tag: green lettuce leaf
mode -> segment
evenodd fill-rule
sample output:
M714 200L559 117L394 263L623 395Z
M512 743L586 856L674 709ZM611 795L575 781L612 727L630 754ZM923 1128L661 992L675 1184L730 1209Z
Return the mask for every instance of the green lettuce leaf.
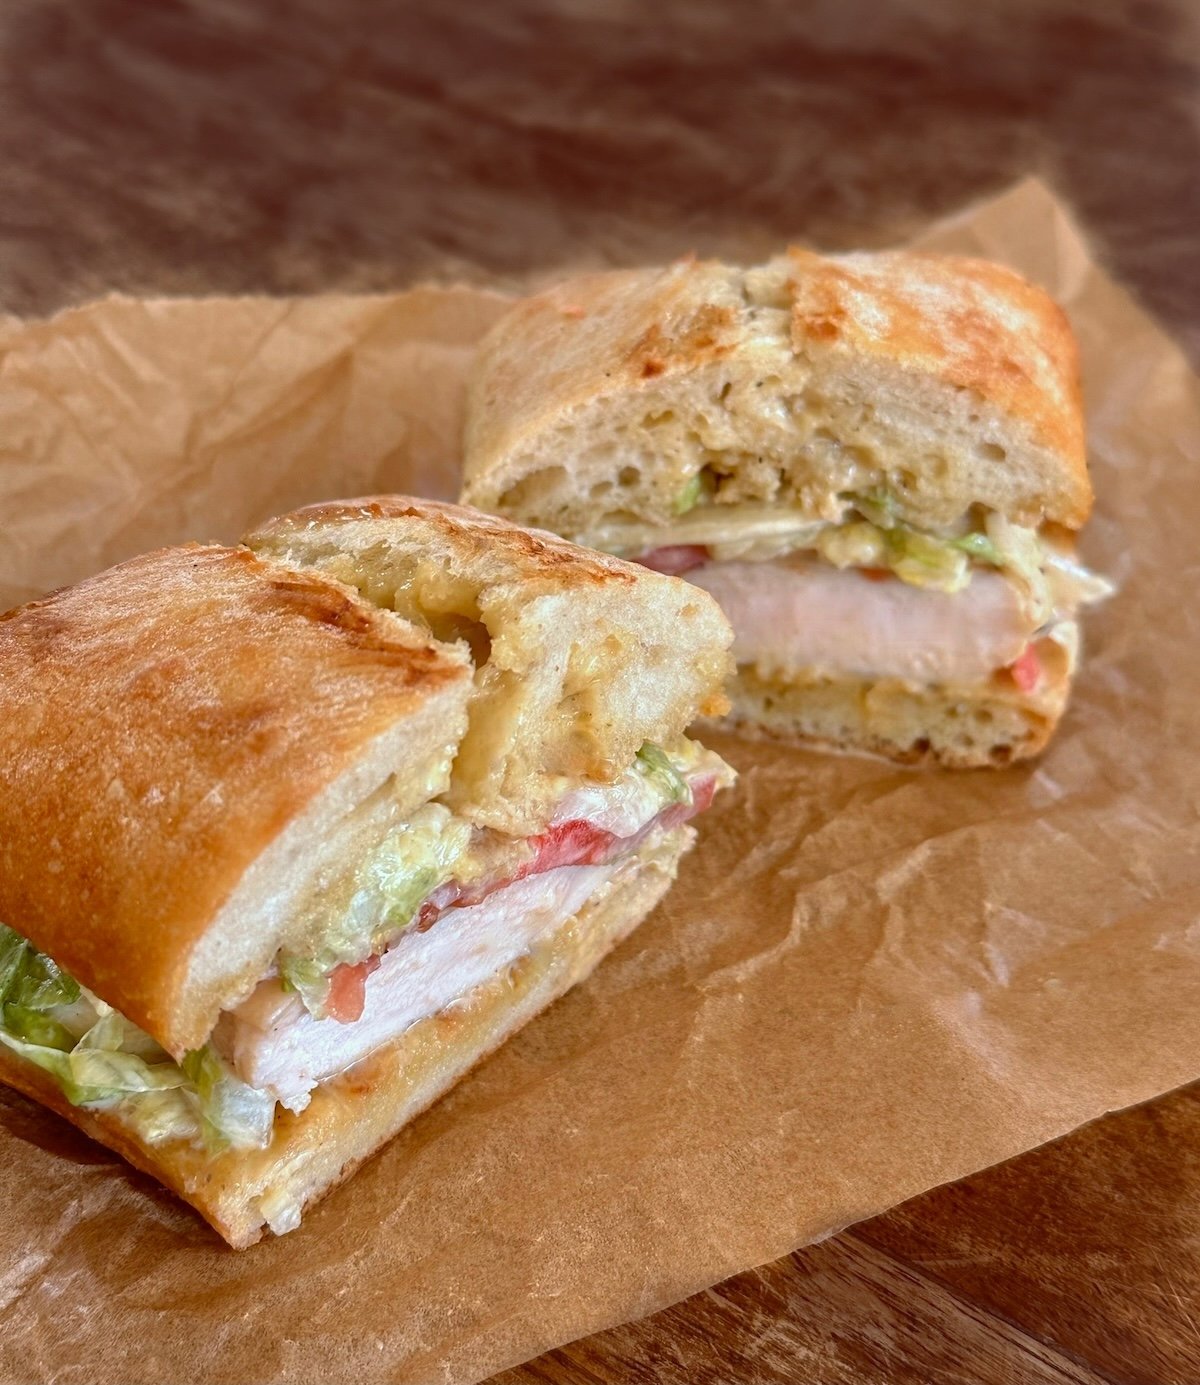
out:
M9 993L23 969L25 956L29 946L25 939L6 926L0 924L0 1005L6 1001Z
M692 794L688 782L663 749L647 741L637 753L636 760L643 775L659 788L668 802L691 804Z
M996 566L1002 566L1003 562L1002 556L986 533L976 531L948 541L951 547L960 550L975 559Z
M65 1026L42 1011L11 1004L5 1006L3 1011L4 1027L8 1032L29 1043L66 1052L75 1046L76 1038Z
M896 523L896 502L894 496L881 488L853 497L852 503L859 513L879 529L890 530Z
M181 1141L198 1142L203 1134L194 1096L188 1089L179 1088L144 1092L127 1104L125 1119L135 1127L143 1140L150 1144L158 1144Z
M204 1142L210 1151L217 1152L229 1147L246 1148L265 1148L270 1142L273 1127L275 1103L273 1098L241 1081L209 1044L187 1054L182 1061L183 1071L192 1082L200 1102Z
M242 1083L208 1045L177 1065L152 1037L78 983L12 930L0 926L0 1011L0 1043L54 1077L69 1102L80 1107L108 1107L123 1102L123 1114L149 1142L201 1138L213 1153L230 1146L264 1148L271 1140L275 1103L273 1098Z
M151 1065L135 1055L77 1047L69 1052L20 1039L5 1030L0 1030L0 1041L12 1050L54 1076L72 1105L87 1106L109 1103L130 1095L184 1086L186 1077L175 1063Z
M79 998L80 988L77 982L63 971L48 957L42 954L12 929L0 924L0 1003L13 1003L25 1009L44 1011L59 1005L70 1004Z
M698 471L687 482L676 497L672 507L673 513L677 516L683 515L693 509L700 501L704 493L704 485L701 475Z
M887 532L889 565L896 575L912 585L953 593L966 587L970 580L970 563L966 553L943 540L934 538L901 525L897 525Z
M314 1018L325 1019L332 972L341 964L355 965L377 954L415 922L421 903L440 885L453 877L469 848L473 830L465 820L455 817L443 804L427 804L388 836L359 872L356 889L338 930L326 934L325 946L315 955L282 952L277 960L283 989L297 993Z
M299 995L307 1010L316 1018L324 1018L329 995L331 973L339 963L335 955L324 953L314 958L297 957L281 953L278 960L280 980L283 990Z

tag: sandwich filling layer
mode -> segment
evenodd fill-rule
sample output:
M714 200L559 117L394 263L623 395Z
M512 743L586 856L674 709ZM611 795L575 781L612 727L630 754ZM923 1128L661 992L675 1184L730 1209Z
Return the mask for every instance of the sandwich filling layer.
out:
M222 1017L213 1044L243 1081L270 1094L293 1112L305 1109L316 1086L340 1074L423 1019L440 1012L524 955L533 945L579 911L629 859L625 854L611 864L563 866L504 885L479 903L449 909L429 931L405 933L366 978L360 1017L344 1024L314 1017L299 998L268 979L239 1009Z
M271 971L239 1006L222 1014L208 1044L175 1062L152 1038L80 985L11 929L0 927L0 1043L51 1075L72 1104L109 1110L115 1106L148 1144L185 1140L219 1150L269 1146L278 1102L300 1112L317 1086L338 1076L420 1021L445 1010L517 961L609 884L637 855L709 805L716 789L733 778L718 756L682 739L670 752L644 746L632 768L613 783L568 783L544 831L522 841L472 827L435 802L395 828L367 859L328 886L323 943L313 956L280 955Z
M1078 607L1109 595L1112 586L1076 562L1069 537L1022 528L993 512L966 516L958 526L936 533L915 529L900 519L897 506L887 495L847 496L825 516L816 517L783 507L725 506L704 502L703 491L684 497L676 521L664 527L614 518L588 538L657 570L683 576L708 591L723 608L735 631L734 655L738 663L776 680L801 673L838 678L896 679L916 687L977 688L1006 673L1022 693L1035 692L1047 668L1071 668L1077 643Z

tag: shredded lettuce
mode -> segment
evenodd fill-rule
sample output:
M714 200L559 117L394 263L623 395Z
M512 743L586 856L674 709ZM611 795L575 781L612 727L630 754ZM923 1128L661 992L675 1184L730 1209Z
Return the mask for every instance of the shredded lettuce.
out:
M170 1060L161 1046L141 1029L104 1002L89 993L91 1007L98 1017L79 1041L81 1046L131 1054L147 1061L156 1063Z
M697 472L687 482L676 497L672 508L675 515L679 516L685 514L696 507L704 493L704 485L701 474Z
M951 593L957 592L968 586L970 579L970 563L967 554L948 543L902 525L898 525L887 531L888 564L897 577L911 585Z
M881 530L890 530L898 523L896 516L897 505L894 496L880 487L872 491L851 498L852 506L870 522Z
M187 1078L172 1061L152 1065L135 1055L84 1046L82 1042L70 1051L20 1039L5 1029L0 1029L0 1041L13 1051L54 1076L69 1101L78 1106L108 1105L126 1096L183 1086Z
M1105 579L1091 572L1070 555L1060 551L1045 541L1036 531L1015 525L998 513L990 513L986 521L986 536L995 550L998 564L1025 587L1033 616L1042 625L1081 605L1097 602L1112 594L1115 587Z
M80 986L49 958L40 953L16 932L0 925L0 1004L13 1004L32 1011L44 1011L58 1005L69 1004L80 998Z
M1112 593L1113 585L1084 567L1073 556L1059 550L1035 530L1017 526L998 513L989 513L982 528L958 535L936 535L914 529L896 518L894 502L882 491L853 499L854 507L864 518L828 527L817 536L814 545L823 558L839 567L885 567L908 584L953 593L969 585L972 564L983 564L1003 570L1023 588L1034 618L1042 625Z
M318 1020L326 1016L332 971L342 964L356 964L376 954L414 923L421 903L437 888L459 872L471 843L472 827L441 804L426 804L406 822L395 828L359 871L356 888L337 928L326 932L322 948L314 955L282 952L277 962L283 987L298 994L310 1013Z
M333 974L340 965L355 965L383 951L417 921L421 904L445 882L469 880L478 868L471 827L442 804L428 804L389 836L358 873L356 890L338 928L326 932L316 953L281 952L276 960L282 988L297 995L314 1019L327 1018ZM622 817L637 812L638 803L647 807L647 818L668 803L691 803L691 791L683 768L661 747L647 743L638 753L623 786L620 805L613 802L613 785L605 784L598 804L588 804L586 784L567 794L573 814L587 814L599 810Z
M0 926L0 1005L5 1002L9 992L21 974L29 947L28 943L11 929Z
M386 905L382 925L377 925L372 941L382 941L411 923L420 905L431 891L452 876L471 844L472 829L466 821L455 816L441 804L428 804L417 812L403 827L391 833L365 867L356 905L371 904L378 898ZM373 946L365 955L376 950Z
M205 1144L213 1153L232 1146L240 1148L266 1148L270 1142L274 1118L275 1099L239 1080L230 1067L210 1045L185 1055L180 1066L194 1086L200 1103Z
M673 521L664 525L616 519L601 523L580 541L629 557L666 544L704 545L716 561L765 561L812 549L838 567L878 567L912 585L953 593L968 585L973 563L999 568L1023 588L1032 616L1041 624L1112 593L1112 585L1057 548L1038 531L1014 525L1003 516L990 512L983 527L964 533L935 534L913 528L898 517L899 501L883 488L841 497L842 516L819 518L787 505L702 505L706 493L703 472L681 491Z
M1045 549L1036 531L1016 525L998 512L988 513L985 523L986 534L1002 566L1034 588L1040 586Z
M640 772L661 791L668 802L691 805L692 794L688 781L661 747L647 742L637 752L636 761Z
M311 1015L318 1018L324 1017L331 986L331 973L340 964L335 954L325 952L314 958L307 958L281 953L278 959L280 984L285 991L297 994Z
M999 567L1004 563L999 551L985 532L974 531L948 541L950 546L963 552L975 559Z
M960 591L970 580L969 554L959 545L925 534L890 518L887 527L881 527L872 519L865 518L827 529L817 538L816 547L822 557L840 568L852 567L888 569L908 584L949 592ZM863 502L859 505L877 513L876 504Z
M0 924L0 1043L52 1076L72 1105L106 1110L121 1103L123 1116L152 1144L174 1139L202 1142L211 1153L227 1148L265 1147L270 1141L274 1115L274 1099L240 1081L209 1044L176 1064L153 1038L81 985L13 930Z
M43 1011L31 1009L21 1006L9 1004L4 1007L4 1030L18 1038L32 1044L68 1053L76 1044L77 1038L62 1024Z
M154 1145L175 1142L201 1143L202 1129L194 1095L184 1087L139 1093L135 1100L126 1101L125 1117L146 1143Z

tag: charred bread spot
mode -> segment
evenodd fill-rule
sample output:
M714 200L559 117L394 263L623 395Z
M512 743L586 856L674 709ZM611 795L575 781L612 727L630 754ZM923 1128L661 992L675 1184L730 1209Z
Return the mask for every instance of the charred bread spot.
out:
M270 583L271 598L265 598L265 604L277 603L290 608L314 623L332 626L350 635L362 635L379 630L378 618L373 608L366 607L348 591L334 586L328 581L297 572L273 577Z
M274 573L259 605L268 615L288 610L317 625L328 627L344 636L355 649L374 654L401 676L407 685L432 688L460 677L462 672L454 665L448 665L442 652L432 645L414 643L397 635L386 612L368 603L355 592L318 575L302 572Z
M788 250L792 348L839 346L882 364L916 360L935 370L943 384L969 393L983 403L1020 415L1041 445L1058 452L1074 476L1066 480L1061 517L1076 526L1084 521L1091 506L1079 405L1079 359L1071 330L1062 308L1012 270L976 259L897 252L828 258L795 246Z
M732 307L704 302L674 330L658 322L651 323L634 344L627 356L627 363L636 377L641 379L654 378L671 369L688 368L732 354L737 320Z

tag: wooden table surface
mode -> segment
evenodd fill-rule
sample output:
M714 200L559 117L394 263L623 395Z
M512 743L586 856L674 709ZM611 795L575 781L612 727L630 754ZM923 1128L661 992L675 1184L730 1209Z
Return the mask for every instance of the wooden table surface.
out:
M508 282L547 264L654 261L684 250L750 255L798 236L832 246L880 244L1027 171L1042 173L1075 205L1106 264L1200 356L1200 74L1200 6L1192 0L909 0L905 3L576 0L446 0L424 6L354 0L250 4L232 0L9 0L0 11L0 304L36 313L113 288L144 292L265 291L397 287L430 275ZM909 1204L652 1317L577 1343L497 1378L507 1385L558 1382L788 1381L799 1385L1054 1382L1200 1383L1200 1088L1101 1121L1057 1143Z

